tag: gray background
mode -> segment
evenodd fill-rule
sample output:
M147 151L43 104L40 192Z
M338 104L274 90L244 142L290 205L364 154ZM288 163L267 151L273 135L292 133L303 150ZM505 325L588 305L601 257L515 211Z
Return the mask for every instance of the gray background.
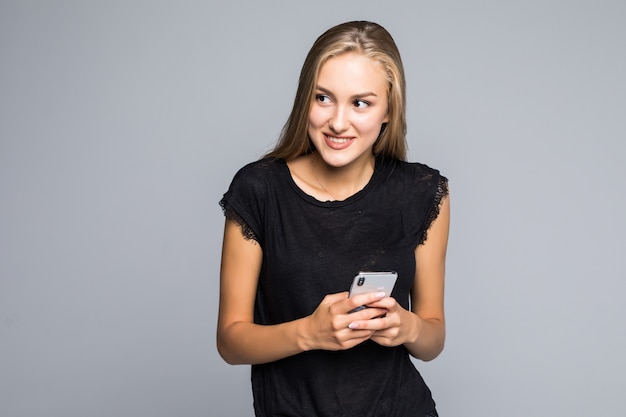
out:
M402 51L407 72L410 157L440 169L451 181L453 211L447 281L448 341L444 353L434 362L418 365L433 390L442 416L626 416L626 334L624 296L626 231L624 194L626 121L626 4L622 1L377 1L297 2L13 1L1 0L0 13L0 416L252 416L248 366L227 366L218 356L214 344L223 215L217 203L237 169L271 147L290 109L300 66L310 45L323 30L345 20L372 19L389 28Z

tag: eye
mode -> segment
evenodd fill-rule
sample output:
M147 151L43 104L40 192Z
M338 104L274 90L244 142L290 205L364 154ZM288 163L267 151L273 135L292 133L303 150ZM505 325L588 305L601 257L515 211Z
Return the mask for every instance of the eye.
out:
M359 99L358 99L354 101L353 104L355 107L360 109L368 107L371 103L367 101Z
M318 102L322 104L330 104L331 100L327 95L321 94L316 94L315 98L317 102Z

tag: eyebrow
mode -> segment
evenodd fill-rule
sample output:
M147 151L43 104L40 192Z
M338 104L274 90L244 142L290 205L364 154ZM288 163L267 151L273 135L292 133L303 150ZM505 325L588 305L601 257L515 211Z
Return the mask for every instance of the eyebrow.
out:
M351 96L350 99L356 99L366 97L374 96L375 97L379 97L374 92L368 91L369 92L365 92L357 94ZM325 94L326 94L334 98L334 94L329 90L317 84L316 89L321 91Z

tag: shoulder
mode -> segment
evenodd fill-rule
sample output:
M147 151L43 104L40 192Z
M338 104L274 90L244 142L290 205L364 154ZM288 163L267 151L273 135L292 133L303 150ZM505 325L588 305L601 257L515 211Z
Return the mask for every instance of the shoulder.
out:
M284 161L275 159L265 158L247 164L238 170L233 179L231 184L231 188L236 187L259 189L267 187L268 183L277 178L285 164Z
M280 183L285 176L280 173L287 168L283 160L265 158L250 163L240 168L234 176L227 191L224 196L220 204L224 207L231 206L238 210L242 210L251 206L262 207L271 194L281 189Z
M405 169L415 177L419 179L425 180L429 180L432 178L437 178L441 175L439 170L431 167L423 163L417 162L403 162Z
M423 190L429 195L432 195L435 200L437 205L441 202L442 198L448 194L448 181L447 177L443 176L438 169L433 168L425 164L416 162L404 162L403 164L406 170L407 186Z
M247 178L251 177L253 178L257 177L275 173L282 168L280 167L286 163L282 160L267 158L263 158L247 164L240 168L235 175L235 178Z
M383 190L391 190L395 202L399 204L405 220L404 224L407 234L413 238L416 245L424 243L427 237L427 231L438 216L443 199L448 195L448 179L440 173L440 171L423 163L394 160L387 160L381 162L381 172L383 176Z
M438 186L440 182L447 183L447 178L442 175L440 171L423 163L415 162L409 162L397 160L382 160L382 170L387 173L390 177L396 177L403 180L406 185L410 187L420 185L428 187L429 186Z
M242 227L242 231L245 237L263 242L263 221L269 200L273 200L271 195L282 188L276 184L280 181L281 166L284 166L284 161L266 158L247 164L237 171L228 189L219 203L226 217L234 221Z
M444 198L448 196L449 192L448 185L448 179L440 173L440 171L421 163L405 163L410 174L407 180L411 191L406 194L409 205L416 213L420 213L419 217L421 225L419 237L417 243L421 246L427 239L429 230L434 222L439 216Z

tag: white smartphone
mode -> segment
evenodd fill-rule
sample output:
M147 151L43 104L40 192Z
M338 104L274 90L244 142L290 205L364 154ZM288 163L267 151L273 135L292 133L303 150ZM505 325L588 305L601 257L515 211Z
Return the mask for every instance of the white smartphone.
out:
M349 297L356 295L377 292L384 292L386 296L390 296L394 287L397 277L397 273L393 271L388 271L384 272L359 272L354 278L349 293ZM362 306L350 311L350 313L364 309L366 306Z

